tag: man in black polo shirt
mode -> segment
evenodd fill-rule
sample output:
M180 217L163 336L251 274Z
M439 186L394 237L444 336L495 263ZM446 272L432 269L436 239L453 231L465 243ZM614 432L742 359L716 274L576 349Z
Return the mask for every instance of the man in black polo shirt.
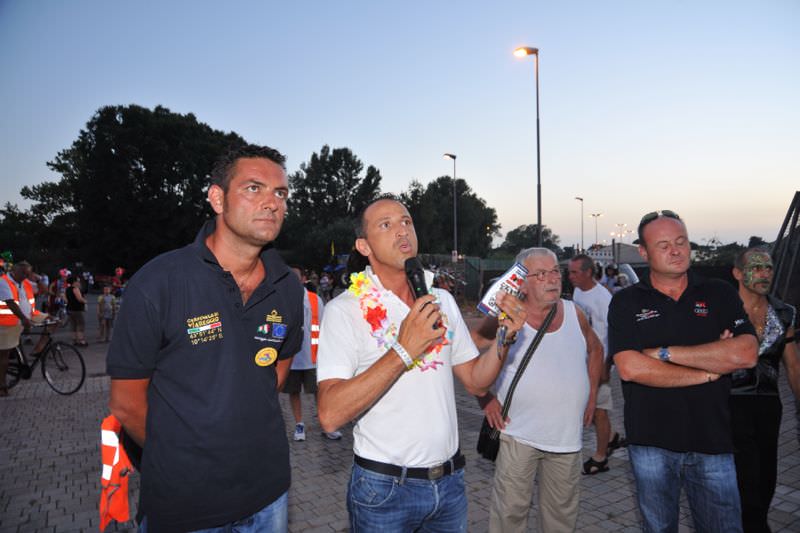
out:
M671 210L646 214L638 225L639 251L651 268L640 283L619 292L613 297L609 310L609 349L619 370L625 402L625 427L629 445L628 450L637 487L637 496L645 531L678 531L680 488L685 488L697 531L741 532L740 506L733 458L728 401L731 384L729 373L738 369L751 367L756 363L757 345L753 329L734 288L723 281L704 279L690 271L690 246L685 224Z
M237 525L237 531L287 531L287 494L290 482L289 451L277 393L302 342L303 288L273 248L263 248L277 237L286 211L288 184L282 154L270 148L246 145L226 155L216 164L207 197L217 216L202 227L194 243L151 260L129 281L106 365L111 378L110 407L127 432L143 449L139 514L141 531L188 531Z

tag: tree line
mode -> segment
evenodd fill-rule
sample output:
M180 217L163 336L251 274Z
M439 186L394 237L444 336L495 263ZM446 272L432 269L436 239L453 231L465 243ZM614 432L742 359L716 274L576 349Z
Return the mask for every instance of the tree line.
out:
M177 114L161 106L151 109L136 105L102 107L94 113L71 146L59 152L47 165L60 179L21 188L20 195L32 203L27 210L7 202L0 210L0 249L11 251L17 261L24 258L47 272L66 265L82 264L97 272L112 272L116 266L124 266L131 273L158 254L191 242L203 221L213 216L205 196L213 162L229 148L247 141L235 132L222 132L198 121L194 114ZM289 261L318 269L330 261L332 252L347 253L352 249L354 217L366 204L381 195L381 173L374 165L366 165L347 147L331 148L326 144L288 176L291 190L288 211L283 230L275 244ZM501 247L492 249L492 240L501 230L496 211L478 196L462 178L456 181L459 252L474 256L513 256L520 248L534 245L539 231L536 224L521 226L509 232ZM415 179L400 195L415 220L422 253L449 253L452 247L453 223L452 215L453 179L442 175L425 185ZM546 226L542 229L545 245L559 252L558 237Z

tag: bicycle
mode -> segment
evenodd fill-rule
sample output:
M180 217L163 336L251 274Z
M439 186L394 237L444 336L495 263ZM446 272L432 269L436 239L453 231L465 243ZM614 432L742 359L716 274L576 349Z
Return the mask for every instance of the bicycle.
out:
M49 337L42 351L37 354L32 354L34 360L29 363L21 343L10 353L6 381L6 385L9 389L16 385L21 379L30 379L36 366L41 362L42 368L42 375L45 380L54 391L63 395L70 395L79 390L85 380L86 370L84 359L79 351L73 346L64 342L53 340L46 326L57 325L56 321L50 321L34 327L43 327L42 331L32 331L27 334Z

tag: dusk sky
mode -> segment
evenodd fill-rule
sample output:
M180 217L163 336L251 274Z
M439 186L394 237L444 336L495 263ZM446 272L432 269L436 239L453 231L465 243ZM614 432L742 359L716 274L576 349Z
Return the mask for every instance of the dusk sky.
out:
M215 129L237 132L250 142L270 145L287 154L290 173L324 145L349 147L365 163L382 171L382 191L400 193L414 178L424 183L452 172L452 162L441 157L446 151L457 155L457 174L498 213L503 233L536 220L536 145L534 59L513 57L516 46L540 48L541 169L544 223L560 236L562 245L580 244L580 197L584 198L584 243L594 243L594 221L588 214L602 212L597 229L601 241L622 222L633 230L644 212L670 208L686 219L691 239L746 242L751 234L773 241L800 181L800 7L797 0L699 1L390 1L94 1L0 0L0 178L4 186L0 201L26 205L18 194L20 187L58 179L45 165L70 144L101 105L164 106L175 112L192 114ZM442 217L452 217L452 203L442 205Z

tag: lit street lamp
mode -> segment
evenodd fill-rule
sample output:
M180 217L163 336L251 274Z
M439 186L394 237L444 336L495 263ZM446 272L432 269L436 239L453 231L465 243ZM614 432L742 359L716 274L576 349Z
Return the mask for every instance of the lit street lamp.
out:
M540 148L539 103L539 49L530 47L519 47L514 52L514 56L521 58L532 54L535 58L535 73L536 95L536 140L537 162L537 213L538 235L538 241L537 246L542 247L542 231L543 233L542 220L541 187L540 168Z
M455 264L458 260L457 231L457 199L456 176L456 160L457 156L455 154L445 153L442 157L452 159L453 163L453 236L453 241L452 260Z
M594 243L596 244L600 243L598 241L598 235L597 220L601 215L602 217L602 213L591 213L590 216L594 217L595 231L595 239Z
M580 201L581 205L581 212L580 216L581 226L581 251L585 251L584 242L584 213L583 215L584 199L581 197L575 197L576 200Z

